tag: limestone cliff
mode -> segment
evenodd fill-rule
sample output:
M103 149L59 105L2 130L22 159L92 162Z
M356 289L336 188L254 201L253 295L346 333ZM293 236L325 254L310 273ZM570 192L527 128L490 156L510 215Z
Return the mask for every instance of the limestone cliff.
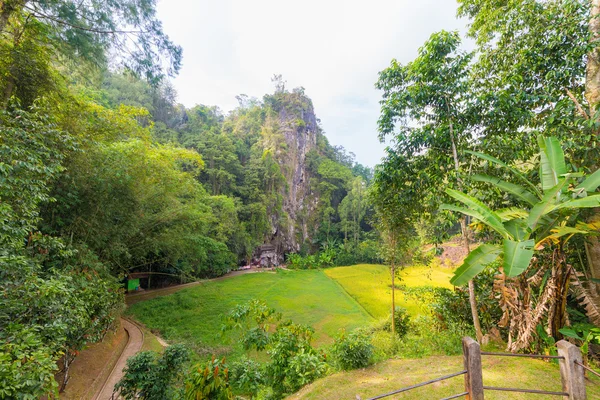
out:
M282 201L281 214L271 215L272 236L271 243L275 245L280 256L288 252L294 252L299 250L303 242L310 240L313 229L309 229L309 223L312 219L317 208L318 200L317 194L311 190L311 174L307 165L307 156L310 151L317 148L317 140L321 130L317 123L312 101L301 92L283 93L279 96L278 101L273 108L276 113L278 133L283 137L285 144L285 150L278 160L282 172L285 177L286 184L281 190Z

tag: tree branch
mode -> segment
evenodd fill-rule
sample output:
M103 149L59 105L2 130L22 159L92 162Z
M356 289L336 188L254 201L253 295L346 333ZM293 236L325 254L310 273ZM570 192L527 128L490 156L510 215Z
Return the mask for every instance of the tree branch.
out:
M83 31L101 34L143 34L143 31L132 31L110 30L104 30L91 28L73 24L53 16L47 15L40 12L35 9L25 5L24 9L25 8L31 12L31 14L37 18L41 18L49 20L57 23L63 25L76 29Z
M590 118L589 116L582 107L578 100L576 98L571 91L567 88L566 87L566 92L569 97L574 103L576 105L577 109L582 116L587 120L591 119Z

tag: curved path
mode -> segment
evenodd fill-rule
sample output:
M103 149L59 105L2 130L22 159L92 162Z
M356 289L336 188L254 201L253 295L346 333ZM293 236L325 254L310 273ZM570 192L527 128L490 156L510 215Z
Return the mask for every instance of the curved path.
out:
M141 350L144 339L143 331L133 322L121 317L121 323L128 335L128 341L117 362L101 388L91 400L112 400L114 387L122 377L125 366L128 358L133 356ZM221 277L174 286L161 289L158 289L131 294L126 296L126 303L128 306L138 302L148 300L152 298L171 294L184 288L197 285L207 281L212 281L225 279L243 274L259 272L267 272L267 269L249 269L251 270L235 271L231 272Z
M91 400L108 400L112 399L114 387L121 378L128 358L136 354L141 350L144 339L144 335L141 329L135 324L125 319L121 318L121 323L128 335L128 341L125 347L107 379L102 387Z

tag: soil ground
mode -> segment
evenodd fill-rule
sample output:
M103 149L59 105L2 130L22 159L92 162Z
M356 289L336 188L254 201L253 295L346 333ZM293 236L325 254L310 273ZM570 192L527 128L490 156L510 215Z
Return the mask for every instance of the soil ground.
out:
M102 385L110 373L118 358L128 341L128 336L120 323L115 333L110 333L105 337L104 341L90 346L81 352L78 357L74 360L70 370L71 377L64 392L60 394L60 399L71 400L79 399L86 400L92 398L96 392Z

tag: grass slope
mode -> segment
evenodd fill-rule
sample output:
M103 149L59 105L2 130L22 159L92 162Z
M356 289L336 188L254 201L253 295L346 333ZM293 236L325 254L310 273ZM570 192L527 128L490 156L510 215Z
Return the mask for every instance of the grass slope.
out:
M375 319L385 318L389 315L391 307L391 278L388 266L363 264L348 267L338 267L325 270L325 274L338 282L348 294L358 301ZM396 286L416 287L421 286L452 287L449 282L452 275L452 270L444 268L431 268L424 266L420 267L409 267L401 271L401 281L396 280ZM420 313L419 306L416 302L404 296L401 291L396 290L396 304L407 309L410 314L414 316Z
M325 400L354 399L358 396L364 399L463 370L462 356L441 356L420 359L390 360L375 365L370 368L335 374L316 381L288 398L288 400L309 400L314 399ZM536 360L501 357L484 357L482 359L484 385L489 386L522 388L555 391L561 391L561 381L558 365ZM444 398L464 391L464 377L458 376L388 398L393 399L419 400ZM557 399L557 396L541 395L508 392L486 391L485 396L487 400L509 399L513 400L530 399ZM600 399L600 385L595 382L587 382L588 399Z
M281 271L277 273L260 273L243 275L220 281L211 281L181 290L170 295L134 304L126 311L150 329L159 331L166 340L175 342L184 341L192 345L202 354L229 354L229 358L236 358L244 352L239 347L231 344L229 339L219 336L223 316L236 305L254 299L261 299L296 322L310 325L316 330L315 340L317 345L329 343L342 327L349 330L372 323L372 317L334 281L330 279L320 270L307 271Z

